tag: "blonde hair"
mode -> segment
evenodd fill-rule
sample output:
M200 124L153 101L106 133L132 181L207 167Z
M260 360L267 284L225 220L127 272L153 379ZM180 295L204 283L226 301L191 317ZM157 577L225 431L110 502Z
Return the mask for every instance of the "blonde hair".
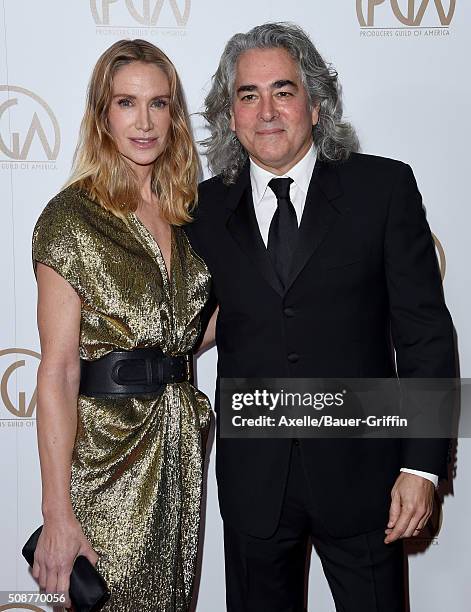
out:
M127 214L136 210L141 197L137 178L130 165L119 152L107 126L107 118L112 96L113 77L122 66L138 61L153 64L162 70L168 78L170 89L169 109L171 120L166 147L154 163L151 180L152 190L158 198L162 216L172 225L181 225L192 220L189 213L196 202L199 167L199 159L191 133L191 129L182 86L174 65L162 51L147 41L137 39L117 41L101 55L93 71L87 93L86 107L80 130L79 141L75 152L71 176L65 186L73 185L86 191L89 197L117 216L124 219Z

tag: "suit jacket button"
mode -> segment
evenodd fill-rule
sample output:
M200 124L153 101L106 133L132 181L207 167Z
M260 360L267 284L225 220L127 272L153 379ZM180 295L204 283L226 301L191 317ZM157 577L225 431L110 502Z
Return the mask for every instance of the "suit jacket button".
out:
M283 312L286 317L290 318L294 316L294 311L292 308L288 307L287 307L285 308L284 308Z
M290 353L287 358L289 362L294 363L298 362L299 358L299 355L295 353Z

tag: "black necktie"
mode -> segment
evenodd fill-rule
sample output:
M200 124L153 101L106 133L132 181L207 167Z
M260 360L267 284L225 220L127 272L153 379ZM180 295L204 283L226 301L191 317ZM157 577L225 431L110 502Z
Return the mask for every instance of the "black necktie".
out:
M284 286L286 286L292 258L296 242L298 227L296 213L289 196L290 186L294 179L289 178L277 178L270 181L268 185L276 196L278 205L271 222L269 230L267 247L268 251L278 275Z

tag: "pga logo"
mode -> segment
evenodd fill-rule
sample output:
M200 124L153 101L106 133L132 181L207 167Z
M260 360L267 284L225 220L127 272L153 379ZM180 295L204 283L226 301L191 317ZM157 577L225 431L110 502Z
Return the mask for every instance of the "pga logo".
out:
M0 351L0 396L3 406L13 417L21 419L28 419L33 418L37 402L36 377L38 365L41 359L41 355L35 351L29 349L17 348L7 348Z
M53 111L46 101L30 90L16 86L0 85L0 155L5 160L26 161L34 159L36 161L53 161L57 159L59 153L61 140L59 124Z
M118 21L130 17L135 21L136 25L151 27L176 25L178 27L185 27L189 18L192 0L90 0L90 7L95 22L97 26L120 26L124 25ZM170 18L173 23L168 21Z
M448 27L453 19L456 6L456 0L356 0L356 10L359 23L361 27L393 27L399 24L409 27L419 27L423 24L429 27Z

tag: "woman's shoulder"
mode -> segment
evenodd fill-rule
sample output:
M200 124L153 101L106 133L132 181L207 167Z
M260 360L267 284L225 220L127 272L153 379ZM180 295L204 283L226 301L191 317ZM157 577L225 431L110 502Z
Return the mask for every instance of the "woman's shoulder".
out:
M68 187L60 192L49 201L40 215L33 230L32 243L32 256L35 269L38 262L51 267L69 282L76 290L80 285L82 259L81 254L88 232L86 217L86 209L92 202L88 203L84 194L74 187Z
M64 189L57 194L48 202L38 218L37 224L45 223L54 225L58 224L62 227L70 226L71 223L84 223L90 215L90 211L93 214L99 207L96 203L89 199L84 191L72 185Z
M111 235L120 229L123 224L122 220L117 217L98 203L90 198L86 191L73 185L62 190L49 201L38 218L33 234L34 239L38 233L48 237L61 235L74 236L80 243L80 238L92 235Z
M41 213L35 225L32 238L33 257L40 262L46 254L55 253L63 258L67 256L77 255L84 247L90 243L90 236L96 234L95 221L96 216L101 214L102 207L88 198L86 193L73 185L62 190L49 201Z

